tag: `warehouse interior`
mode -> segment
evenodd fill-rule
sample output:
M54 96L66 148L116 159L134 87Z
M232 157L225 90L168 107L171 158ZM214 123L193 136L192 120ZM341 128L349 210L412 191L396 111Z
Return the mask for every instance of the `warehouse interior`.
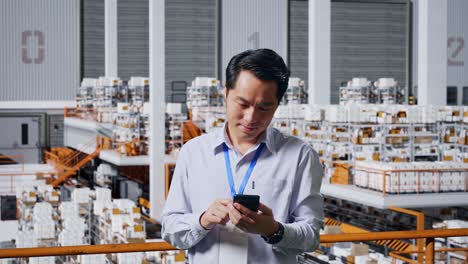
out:
M8 249L162 242L160 220L180 149L188 140L223 128L226 119L224 96L225 69L232 56L247 49L270 48L283 57L291 72L288 88L270 125L289 135L296 136L309 143L319 155L324 168L321 192L324 198L325 223L321 231L322 235L372 234L376 232L445 230L460 229L464 236L393 238L356 242L321 243L318 250L297 255L298 263L468 263L468 0L183 0L17 0L0 2L0 53L2 86L0 96L0 263L189 263L186 250L152 250L101 254L15 255Z

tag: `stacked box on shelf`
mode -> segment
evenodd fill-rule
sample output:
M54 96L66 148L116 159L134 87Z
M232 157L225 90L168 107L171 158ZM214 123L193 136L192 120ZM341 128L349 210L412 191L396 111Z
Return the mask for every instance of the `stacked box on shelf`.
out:
M272 121L272 126L284 133L287 134L291 134L292 130L291 132L289 121L290 119L289 115L290 113L288 108L287 105L279 105L274 115L274 119Z
M119 93L121 90L122 82L119 78L107 77L100 77L97 84L94 89L94 98L93 105L96 112L96 118L98 122L108 123L112 123L115 119L115 108L117 105L117 103L123 101Z
M168 103L166 106L166 154L177 154L182 146L183 142L183 133L184 123L187 119L185 114L182 111L182 104L178 103Z
M222 106L224 101L223 96L223 87L221 86L219 81L214 78L204 77L196 77L191 86L187 87L187 105L189 108L203 106L201 107L212 106Z
M410 193L437 192L462 191L466 191L466 181L468 165L461 162L420 162L398 163L372 162L356 162L354 184L359 187L375 190L391 194Z
M433 123L431 124L413 124L413 148L412 152L414 161L436 161L440 160L439 145L439 136L437 132L437 123Z
M59 234L58 238L60 245L64 246L79 245L88 244L91 242L85 236L85 232L88 228L85 222L85 219L78 216L75 218L66 218L62 220L62 229Z
M16 233L16 248L31 247L38 247L38 238L36 237L36 233L34 229L34 224L33 211L37 201L37 193L35 188L31 186L19 186L16 188L16 192L18 211L18 229Z
M35 231L36 238L41 239L53 239L56 237L55 228L55 223L52 217L53 215L53 209L50 203L45 202L41 202L35 204L33 211L34 233Z
M40 185L36 186L37 193L38 193L41 200L44 201L48 202L52 205L54 206L58 206L60 197L58 191L54 189L51 185Z
M78 212L78 218L75 217L75 212L70 219L64 218L62 223L64 228L68 230L72 230L76 233L79 234L82 239L82 243L89 244L91 240L91 232L90 228L92 224L92 197L95 192L86 187L84 188L75 188L72 192L71 198L71 202L75 204ZM70 226L70 225L76 224L76 229ZM76 238L77 241L81 241L81 239ZM69 210L76 210L74 207Z
M366 104L371 104L376 103L377 95L375 89L371 84L372 83L366 79L368 78L353 78L353 79L345 83L345 85L340 87L339 90L340 105Z
M89 236L86 236L89 229L89 222L86 222L89 218L80 213L80 209L82 209L81 205L73 201L68 202L61 202L59 209L62 224L61 227L62 230L59 235L59 242L62 246L73 245L78 245L89 244L90 240Z
M192 86L187 87L187 106L191 114L191 120L201 129L207 133L219 129L223 126L225 118L224 97L223 95L224 91L219 81L213 78L201 77L196 77L194 81L192 81Z
M94 106L98 111L100 107L101 108L107 108L116 107L118 102L120 102L120 97L119 93L121 89L122 82L119 78L111 77L100 77L97 85L95 88Z
M468 107L465 107L461 110L463 110L463 114L460 127L460 131L458 137L458 141L459 147L461 151L458 156L458 160L460 161L467 162L468 164Z
M35 234L34 230L18 230L16 234L16 239L15 243L17 248L24 248L37 247L38 245L38 240Z
M408 162L412 160L411 151L411 132L408 115L409 115L409 107L405 106L394 105L380 109L377 119L379 123L383 124L382 127L382 137L381 160L387 162Z
M133 156L140 155L141 151L140 145L140 118L139 114L135 110L135 108L128 103L118 103L117 108L117 114L115 122L115 127L113 133L113 139L118 149L120 154L128 156Z
M352 161L363 160L372 160L379 161L381 156L380 152L382 137L382 126L377 123L377 118L379 111L379 107L376 105L354 105L349 107L349 116L351 136L351 140L353 144L352 151Z
M80 117L84 119L93 119L93 108L94 90L98 83L98 79L88 78L83 78L81 85L78 89L76 96L76 106L78 110L79 108Z
M327 129L323 126L324 114L324 110L319 107L309 107L304 110L306 110L302 127L302 139L311 144L314 149L319 155L322 159L326 150L327 142L326 144L327 138Z
M416 107L416 106L410 109L410 120L412 128L412 149L413 161L436 161L440 160L439 144L440 142L438 125L437 120L437 109L432 106Z
M94 240L96 244L108 244L112 239L112 234L110 224L110 215L114 206L111 199L111 193L110 189L106 188L96 188L95 193L95 199L93 202L93 230Z
M277 129L286 134L295 136L302 137L303 133L304 114L307 110L308 106L303 104L293 104L289 105L280 105L275 113L274 118L272 122L273 127L277 128Z
M143 222L141 219L141 214L140 210L133 201L126 199L114 199L114 205L113 214L111 215L112 227L112 231L120 233L124 238L126 243L131 242L144 242L146 235L145 227Z
M347 108L336 106L330 106L326 109L325 120L325 125L328 130L328 143L329 143L326 155L329 161L349 161L351 154L351 138L348 119L348 113Z
M137 207L133 201L126 199L115 199L112 201L110 197L110 190L108 189L100 188L96 190L96 201L94 201L94 205L95 225L98 227L95 233L97 243L101 244L120 243L145 242L144 241L146 237L145 225L141 218L140 208Z
M400 87L395 79L391 78L381 78L374 82L374 86L378 95L378 99L377 103L384 104L403 104L405 100L405 95L403 87Z
M109 164L105 163L101 163L97 168L97 169L94 173L94 182L98 185L102 187L109 187L112 183L112 179L117 176L117 171L115 167Z
M140 131L140 153L143 155L149 155L150 130L150 124L149 120L150 108L149 103L144 103L143 106L143 111L140 115L140 123L139 121L140 127L139 126Z
M19 213L18 237L18 246L25 246L29 245L42 246L52 246L56 245L56 227L58 218L56 211L58 203L58 192L49 186L44 185L40 185L35 187L31 186L24 186L17 188L18 209Z
M91 198L92 192L88 187L83 187L85 188L74 188L71 194L71 201L72 201L79 204L88 204Z
M16 187L16 196L19 201L25 204L29 204L34 205L37 201L37 197L38 195L35 187L33 186L24 185L20 185Z
M441 160L448 161L457 161L461 153L462 153L461 148L458 137L460 133L463 119L460 107L451 106L438 107L437 120L439 124L440 144Z
M222 128L225 120L225 107L221 106L194 106L190 108L192 121L201 129L205 132L208 133L218 129Z
M290 77L289 80L287 89L282 99L281 103L282 105L305 104L307 103L308 95L306 90L304 81L299 78L295 77Z
M328 136L327 141L328 145L325 154L325 175L331 178L336 178L332 181L341 182L351 181L350 171L346 172L346 166L341 166L337 171L337 165L345 164L349 164L351 160L352 147L350 129L348 119L348 107L335 106L333 105L326 108L324 125L327 129Z
M149 79L145 77L131 77L131 78L128 83L128 101L131 105L135 107L139 113L143 113L143 105L148 102L149 102Z

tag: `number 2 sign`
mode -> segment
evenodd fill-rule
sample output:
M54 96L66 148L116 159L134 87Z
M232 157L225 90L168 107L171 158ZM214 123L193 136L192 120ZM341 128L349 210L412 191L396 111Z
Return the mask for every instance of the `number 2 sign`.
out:
M448 62L447 60L448 66L464 67L463 53L462 53L465 47L465 41L463 37L462 37L456 36L458 37L449 37L448 40L447 44L448 52L447 50Z

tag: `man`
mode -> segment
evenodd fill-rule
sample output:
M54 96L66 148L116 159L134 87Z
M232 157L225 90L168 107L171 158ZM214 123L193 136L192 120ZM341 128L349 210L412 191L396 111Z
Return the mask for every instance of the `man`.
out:
M195 138L183 146L178 158L169 194L162 218L162 237L176 247L188 250L190 264L231 263L296 263L296 255L301 252L314 250L319 244L319 230L323 222L323 201L319 192L323 171L317 154L308 144L295 137L285 135L269 126L275 111L288 86L289 72L282 58L272 50L266 49L244 51L233 57L227 66L225 91L226 107L226 121L224 129ZM237 203L233 203L233 196L240 193L260 195L260 203L257 213Z

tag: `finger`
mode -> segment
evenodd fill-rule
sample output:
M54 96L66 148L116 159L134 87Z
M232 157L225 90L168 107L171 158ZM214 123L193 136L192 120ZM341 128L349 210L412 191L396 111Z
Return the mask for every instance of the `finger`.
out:
M211 214L212 215L209 215L207 220L209 220L207 221L213 224L218 224L222 222L222 218L219 217L215 215Z
M227 206L233 201L229 199L218 199L216 202L216 203L224 205L225 206Z
M258 210L262 212L265 215L273 215L273 213L271 209L264 204L263 203L259 203L259 207Z
M215 216L221 219L224 219L227 214L227 212L225 212L225 211L221 209L216 207L214 207L210 208L207 212L208 213L211 215Z
M229 216L229 218L232 224L233 223L235 225L237 225L239 223L240 219L240 217L238 217L235 215L230 211Z
M226 215L227 217L229 211L218 208L213 208L213 211L211 213L222 219L226 218Z
M229 217L233 223L234 225L235 223L235 225L239 223L239 222L242 217L241 213L235 209L233 206L230 211L229 209Z
M249 209L245 207L238 203L234 203L234 207L241 213L250 218L255 219L255 218L257 214Z
M239 222L240 224L245 226L248 227L248 225L255 225L256 223L257 222L253 219L245 215L241 215L241 218Z
M217 207L213 208L213 212L218 216L222 218L226 217L228 215L229 211L228 207L220 206L221 207Z

